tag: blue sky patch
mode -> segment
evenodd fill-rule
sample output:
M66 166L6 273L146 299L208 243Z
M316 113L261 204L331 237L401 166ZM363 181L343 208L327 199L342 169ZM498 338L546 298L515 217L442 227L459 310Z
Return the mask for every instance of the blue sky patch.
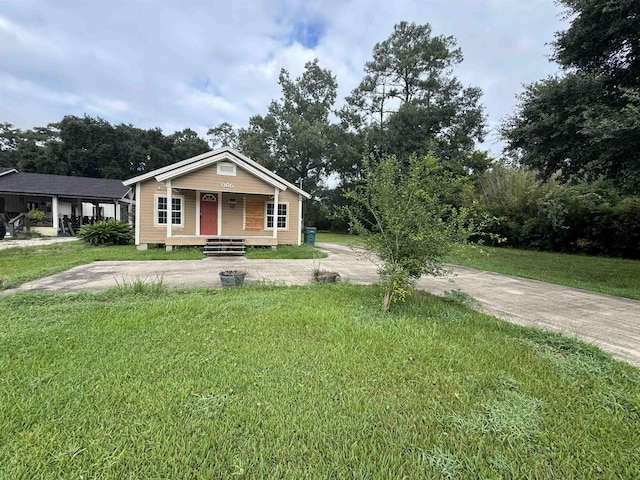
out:
M310 21L293 22L293 30L290 38L291 44L296 42L308 49L312 49L316 48L320 40L324 35L326 31L326 27L325 23L317 20L308 20Z

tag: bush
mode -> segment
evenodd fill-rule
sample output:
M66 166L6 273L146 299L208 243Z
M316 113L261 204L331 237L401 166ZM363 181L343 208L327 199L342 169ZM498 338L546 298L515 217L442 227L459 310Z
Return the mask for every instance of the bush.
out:
M640 259L640 197L621 197L618 191L604 183L595 182L591 184L567 185L549 184L533 196L535 209L523 207L524 203L519 203L520 207L512 208L515 203L512 193L506 192L503 197L491 196L491 202L481 202L481 212L493 219L485 225L484 231L504 238L507 246L532 249L594 255L619 256L632 259Z
M106 220L89 225L85 225L80 228L78 235L84 241L92 245L98 246L117 245L126 245L133 242L134 235L132 227L129 224L112 220Z

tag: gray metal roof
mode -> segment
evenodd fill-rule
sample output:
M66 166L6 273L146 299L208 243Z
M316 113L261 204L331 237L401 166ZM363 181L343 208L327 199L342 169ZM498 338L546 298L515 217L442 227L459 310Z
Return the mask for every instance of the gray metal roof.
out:
M18 172L0 175L0 194L4 193L28 195L51 195L67 197L90 199L119 199L125 196L131 187L124 186L120 180L94 178ZM5 167L0 167L0 172L11 170Z

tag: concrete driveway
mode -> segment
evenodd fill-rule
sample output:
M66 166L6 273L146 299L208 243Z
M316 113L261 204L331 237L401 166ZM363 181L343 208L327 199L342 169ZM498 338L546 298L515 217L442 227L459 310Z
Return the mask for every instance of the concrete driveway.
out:
M537 281L460 267L453 267L454 276L449 278L422 278L418 283L419 288L439 294L448 291L458 289L472 296L486 312L515 323L559 331L597 345L618 358L640 365L640 302ZM165 285L173 288L220 287L218 273L223 270L243 270L248 272L247 280L261 280L289 285L310 283L315 267L340 273L342 278L358 284L370 284L378 281L376 267L371 261L356 254L347 246L335 244L317 244L320 248L328 252L330 257L318 260L248 260L243 257L210 258L187 261L99 262L74 268L65 272L25 284L16 289L1 292L5 294L20 291L45 291L70 292L87 290L98 291L137 279L155 280L161 278Z

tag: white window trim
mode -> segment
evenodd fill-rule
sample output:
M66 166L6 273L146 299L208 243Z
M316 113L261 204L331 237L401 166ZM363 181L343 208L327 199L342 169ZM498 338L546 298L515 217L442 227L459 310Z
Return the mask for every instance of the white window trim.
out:
M167 194L155 194L154 197L154 226L161 227L166 227L168 223L162 223L158 222L158 198L167 198ZM173 227L184 227L184 217L185 199L184 195L172 195L172 199L180 199L181 203L180 204L181 224L172 224ZM171 218L172 208L171 210L167 204L167 219Z
M278 231L289 231L289 219L290 211L289 202L278 202L279 206L283 205L286 206L285 224L284 228L278 226ZM270 205L275 205L275 201L266 201L264 209L265 212L264 229L270 231L274 229L273 227L269 227L267 222L268 218L267 211L267 205L272 204ZM277 225L277 212L274 212L274 225Z
M218 162L217 165L217 174L221 176L236 176L236 164L231 162ZM227 167L227 166L232 168L232 172L226 172L220 167L224 167L223 166Z

